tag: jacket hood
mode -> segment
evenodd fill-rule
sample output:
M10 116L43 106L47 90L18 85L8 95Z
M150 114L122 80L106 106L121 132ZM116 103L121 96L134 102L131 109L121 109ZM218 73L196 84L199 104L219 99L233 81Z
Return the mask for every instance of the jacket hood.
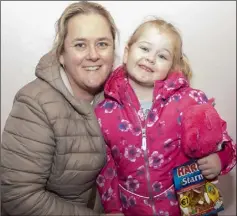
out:
M132 88L129 83L128 75L124 66L119 66L111 75L107 81L105 85L104 91L105 93L105 97L111 97L118 101L118 102L122 104L125 97L125 93L127 90ZM157 96L161 96L164 100L170 97L175 92L180 88L185 87L189 87L189 83L188 81L182 73L182 72L178 71L174 71L168 75L167 79L163 80L159 80L155 82L154 86L154 90L153 92L154 98L157 98Z
M71 94L63 82L63 81L60 74L60 70L61 66L58 61L56 57L56 53L54 51L50 51L41 58L36 68L36 72L35 75L39 78L43 80L53 87L56 90L61 93L78 112L83 115L87 115L92 112L91 108L92 109L90 104L84 100L79 100L72 96ZM95 96L93 103L93 107L95 107L103 98L103 93L101 92Z

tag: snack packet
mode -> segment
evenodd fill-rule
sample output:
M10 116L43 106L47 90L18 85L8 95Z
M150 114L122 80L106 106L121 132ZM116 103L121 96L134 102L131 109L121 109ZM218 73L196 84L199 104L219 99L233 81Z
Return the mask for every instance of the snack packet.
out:
M214 182L208 180L202 175L200 170L198 169L198 165L196 161L190 161L186 163L173 169L173 174L174 184L182 216L198 216L203 215L205 216L214 214L220 211L224 210L223 203L223 198L220 193Z

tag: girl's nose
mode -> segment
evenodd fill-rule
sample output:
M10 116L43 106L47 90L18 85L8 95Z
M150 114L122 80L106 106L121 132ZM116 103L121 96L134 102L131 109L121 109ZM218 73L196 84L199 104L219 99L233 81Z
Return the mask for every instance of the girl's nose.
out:
M152 64L155 64L156 59L155 61L155 55L151 54L150 54L146 57L146 61L147 61Z

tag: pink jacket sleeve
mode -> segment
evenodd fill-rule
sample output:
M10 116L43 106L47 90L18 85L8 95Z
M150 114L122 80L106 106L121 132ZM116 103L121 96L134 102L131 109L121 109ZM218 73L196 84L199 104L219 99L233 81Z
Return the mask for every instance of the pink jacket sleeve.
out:
M223 142L222 146L222 150L218 151L217 153L221 161L222 168L221 171L220 175L222 175L226 174L232 170L232 169L236 164L236 145L228 134L227 129L227 125L225 121L221 119L222 123L222 129L223 137L222 142ZM203 92L199 90L199 95L202 95L201 100L201 102L203 102L203 98L207 98L204 92ZM212 98L207 101L211 102L214 106L215 104L214 98Z
M231 171L231 170L236 164L236 145L228 134L226 128L227 128L226 123L225 121L222 121L223 133L223 143L222 150L221 150L218 152L217 153L221 161L222 167L221 173L219 174L223 175L226 174Z
M106 144L107 161L106 165L104 167L101 171L97 179L97 185L99 193L101 197L102 204L106 213L121 213L122 211L119 193L118 177L117 176L116 166L113 158L111 152L110 147Z

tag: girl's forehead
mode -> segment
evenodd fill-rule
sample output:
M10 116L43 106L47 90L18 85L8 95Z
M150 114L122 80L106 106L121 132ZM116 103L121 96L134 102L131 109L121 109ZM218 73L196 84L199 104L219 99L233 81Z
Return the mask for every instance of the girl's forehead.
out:
M163 44L167 45L172 46L173 40L173 39L172 35L165 31L163 31L156 27L152 27L152 26L150 27L141 29L139 33L137 38L137 42L146 42L154 44Z
M168 30L165 30L160 27L153 25L148 25L146 26L145 26L139 30L138 34L138 38L146 37L148 38L157 37L157 36L161 38L167 39L171 39L171 35Z

